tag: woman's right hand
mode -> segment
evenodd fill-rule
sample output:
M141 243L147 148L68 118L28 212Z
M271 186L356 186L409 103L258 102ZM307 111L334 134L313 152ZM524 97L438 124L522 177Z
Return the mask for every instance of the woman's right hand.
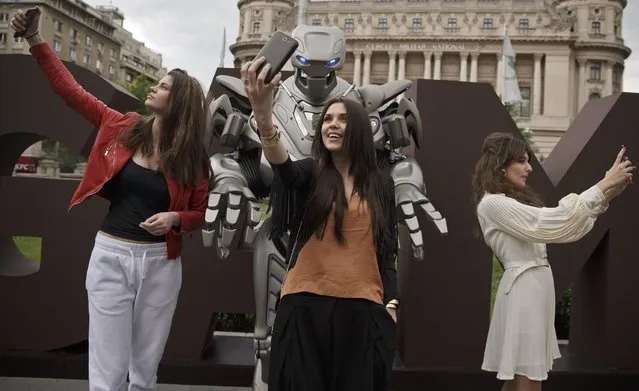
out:
M13 30L19 33L23 33L23 37L26 39L31 38L39 32L39 26L41 11L39 7L35 7L36 11L35 15L31 24L27 26L27 20L26 11L19 9L11 20L11 26Z
M244 82L245 89L252 107L259 132L265 131L269 132L272 128L272 111L274 92L278 85L281 78L281 73L277 74L268 85L264 81L271 67L268 63L262 68L258 75L257 70L261 64L265 62L265 58L261 57L252 62L248 62L241 68L241 75Z
M615 160L611 168L606 173L604 180L606 185L603 191L606 196L609 200L615 197L623 192L629 183L632 183L633 172L636 167L632 165L632 163L625 155L626 151L626 147L622 147Z

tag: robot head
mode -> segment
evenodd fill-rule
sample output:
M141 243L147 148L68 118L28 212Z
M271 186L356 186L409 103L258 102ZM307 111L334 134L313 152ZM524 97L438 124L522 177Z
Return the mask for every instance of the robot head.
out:
M291 59L292 66L296 68L295 83L298 89L309 98L310 102L320 104L327 98L337 83L336 71L342 68L345 60L346 48L345 37L343 31L336 27L298 25L292 32L292 36L298 41L299 45Z

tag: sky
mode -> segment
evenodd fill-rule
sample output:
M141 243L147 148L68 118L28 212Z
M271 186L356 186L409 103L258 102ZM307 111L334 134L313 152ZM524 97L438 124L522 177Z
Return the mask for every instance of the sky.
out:
M232 67L233 57L228 48L235 41L238 32L239 14L236 0L111 0L110 4L119 8L125 15L124 27L133 33L134 37L143 42L152 49L162 53L164 65L169 69L177 67L183 68L198 79L206 91L210 85L216 69L220 61L220 56L223 43L223 29L226 28L225 66ZM625 9L622 27L625 44L635 52L626 60L624 75L624 92L639 92L639 23L631 23L631 20L639 20L639 0L632 0ZM109 5L109 0L84 0L91 5Z

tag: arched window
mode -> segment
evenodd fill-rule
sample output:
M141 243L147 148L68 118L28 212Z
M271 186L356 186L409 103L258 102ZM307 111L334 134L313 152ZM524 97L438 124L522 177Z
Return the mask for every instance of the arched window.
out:
M599 92L594 92L590 94L589 99L590 100L597 99L601 98L601 96Z

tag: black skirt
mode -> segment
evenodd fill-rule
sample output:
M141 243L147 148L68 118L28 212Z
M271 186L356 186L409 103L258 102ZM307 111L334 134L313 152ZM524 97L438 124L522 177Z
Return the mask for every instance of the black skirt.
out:
M269 368L269 391L388 391L396 344L396 324L383 306L367 300L338 298L303 293L284 296L278 308L272 336L271 358Z

